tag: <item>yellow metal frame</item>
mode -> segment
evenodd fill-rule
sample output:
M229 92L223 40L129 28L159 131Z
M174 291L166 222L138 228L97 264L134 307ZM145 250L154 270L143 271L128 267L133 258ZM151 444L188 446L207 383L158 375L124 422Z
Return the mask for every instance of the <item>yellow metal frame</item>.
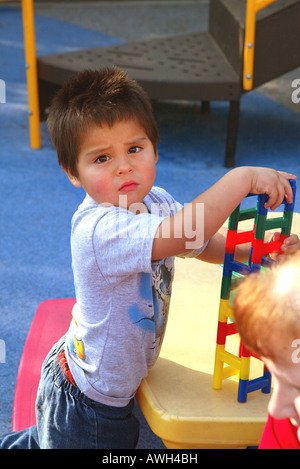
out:
M35 41L34 9L33 0L20 0L22 8L23 30L24 39L25 59L26 75L28 94L28 108L29 120L30 144L32 149L39 149L41 146L40 125L39 102L38 88L37 67L37 63ZM0 0L2 2L8 0Z
M36 50L35 43L34 8L33 0L21 0L23 24L26 72L28 95L30 140L31 148L38 149L41 147L40 124L38 87ZM252 89L253 85L254 56L255 50L255 40L256 18L257 12L278 0L248 0L246 10L245 36L244 41L244 55L243 78L243 88L247 91ZM12 0L0 0L0 2L7 1Z
M243 88L247 91L253 89L254 56L255 50L255 40L256 20L256 16L257 12L278 0L248 0L246 10L245 32L244 45L244 56L243 79Z

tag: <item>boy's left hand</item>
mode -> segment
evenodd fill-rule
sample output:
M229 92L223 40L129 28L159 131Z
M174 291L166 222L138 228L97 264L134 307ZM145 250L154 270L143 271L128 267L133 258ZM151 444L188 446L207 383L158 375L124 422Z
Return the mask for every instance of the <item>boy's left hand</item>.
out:
M281 253L278 254L274 253L269 256L273 259L277 259L283 255L290 254L300 249L300 240L297 234L292 234L286 238L283 243L281 247ZM270 240L271 241L278 241L280 238L280 234L279 232L275 232L272 236Z
M290 251L294 251L300 249L300 242L299 238L297 234L291 234L290 236L285 239L281 248L281 250L285 253L289 252ZM275 233L276 236L279 234Z

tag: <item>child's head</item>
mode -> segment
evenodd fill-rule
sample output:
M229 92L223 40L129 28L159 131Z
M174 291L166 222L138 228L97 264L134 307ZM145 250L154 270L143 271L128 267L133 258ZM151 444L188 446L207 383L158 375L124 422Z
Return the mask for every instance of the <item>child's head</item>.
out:
M246 277L239 285L232 305L237 328L245 345L252 351L262 358L272 375L274 387L269 405L269 411L272 416L279 419L284 418L290 418L293 424L300 426L300 251L275 265L270 269ZM298 437L300 441L300 427Z
M130 79L123 71L116 67L111 67L94 71L86 70L81 72L66 82L53 99L50 108L48 119L49 132L57 152L59 164L71 175L78 177L77 165L82 139L92 126L106 126L111 127L118 122L134 120L143 128L152 144L155 153L157 153L157 145L159 138L157 127L153 117L151 105L146 93L135 81Z
M237 327L246 346L257 354L285 364L287 358L285 352L291 351L291 345L293 341L300 338L300 252L290 256L283 261L273 265L273 267L248 276L240 283L233 301L233 309Z

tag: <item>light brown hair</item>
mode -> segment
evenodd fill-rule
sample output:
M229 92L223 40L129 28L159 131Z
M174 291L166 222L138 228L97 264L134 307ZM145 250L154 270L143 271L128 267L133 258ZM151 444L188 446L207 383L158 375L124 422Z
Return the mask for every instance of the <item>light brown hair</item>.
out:
M285 350L290 349L293 339L300 339L300 251L289 256L284 260L276 264L270 269L249 275L243 279L237 288L232 305L237 328L245 345L258 355L284 362L286 358Z

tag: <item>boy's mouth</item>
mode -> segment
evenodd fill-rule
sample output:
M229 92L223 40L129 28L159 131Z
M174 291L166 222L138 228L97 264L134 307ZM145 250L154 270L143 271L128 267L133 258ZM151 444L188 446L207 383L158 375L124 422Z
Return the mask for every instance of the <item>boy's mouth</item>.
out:
M128 192L134 190L137 186L138 184L134 181L126 181L124 184L123 183L119 189L120 192Z

